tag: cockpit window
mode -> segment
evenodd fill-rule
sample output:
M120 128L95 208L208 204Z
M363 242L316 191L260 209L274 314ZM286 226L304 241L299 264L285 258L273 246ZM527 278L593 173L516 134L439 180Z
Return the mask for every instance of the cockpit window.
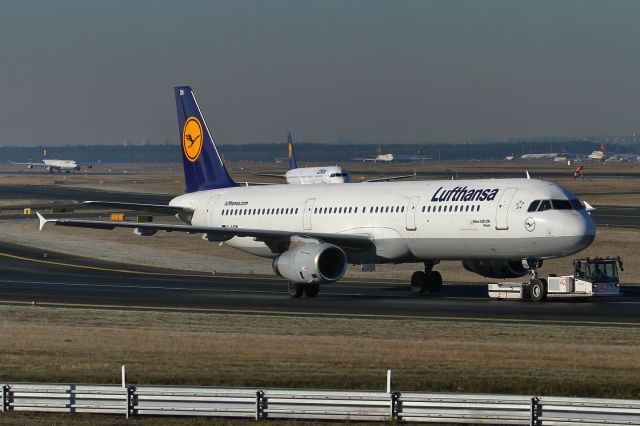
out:
M537 210L538 211L543 211L548 210L552 208L551 201L552 200L542 200Z
M552 202L553 209L560 210L572 210L572 206L569 200L561 200L553 199Z
M583 210L586 208L579 200L575 199L565 200L567 199L555 199L551 200L534 200L530 205L527 212L532 212L537 211L539 212L552 209L557 210Z
M575 210L584 210L585 208L585 207L582 202L577 199L572 199L570 200L569 200L572 206Z

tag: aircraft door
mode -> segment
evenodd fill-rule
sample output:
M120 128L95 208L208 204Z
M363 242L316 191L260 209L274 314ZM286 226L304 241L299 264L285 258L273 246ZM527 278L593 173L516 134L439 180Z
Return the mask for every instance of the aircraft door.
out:
M496 223L495 228L498 230L509 230L508 221L508 217L509 207L514 196L517 191L517 188L506 188L503 192L499 200L496 212Z
M415 196L411 198L407 207L406 216L406 230L412 231L416 230L416 211L420 197Z
M311 230L312 228L312 219L313 209L315 204L316 198L312 198L307 200L305 206L303 214L303 224L304 230Z
M209 226L216 226L214 216L214 207L219 197L219 195L215 195L210 198L208 203L207 206L206 214L207 222Z

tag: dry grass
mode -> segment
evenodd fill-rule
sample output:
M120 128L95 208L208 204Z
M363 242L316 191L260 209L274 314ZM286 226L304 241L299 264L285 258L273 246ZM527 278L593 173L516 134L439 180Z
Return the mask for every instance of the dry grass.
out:
M640 330L636 327L541 325L403 320L323 319L304 317L248 316L166 312L110 311L2 306L0 310L3 341L11 343L0 352L0 380L11 381L82 382L117 383L120 364L129 364L132 382L150 384L326 388L333 389L384 389L386 368L394 369L396 389L404 390L485 392L638 398L640 394Z

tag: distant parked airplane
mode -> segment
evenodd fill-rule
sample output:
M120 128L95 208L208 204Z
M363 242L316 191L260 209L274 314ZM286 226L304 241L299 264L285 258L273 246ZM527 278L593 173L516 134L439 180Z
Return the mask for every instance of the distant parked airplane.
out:
M352 158L352 160L357 161L361 161L365 162L370 161L375 163L376 162L390 162L394 161L394 157L392 153L383 154L381 153L381 149L382 148L378 147L378 153L376 156L372 157L365 157L363 154L363 157L359 158Z
M332 166L308 167L297 167L297 163L294 150L291 133L289 131L288 136L288 156L290 164L290 169L284 174L261 173L255 175L262 176L285 178L288 184L321 184L348 183L351 181L350 176L346 169L338 165ZM364 182L374 182L404 179L417 176L415 172L410 175L393 176L382 178L371 179Z
M25 163L15 162L11 162L11 164L26 165L28 169L33 169L35 167L46 167L50 174L55 172L60 173L64 171L69 174L72 171L79 171L83 165L85 168L90 169L94 166L90 163L79 163L74 160L70 160L48 159L46 157L47 154L46 149L43 152L43 158L42 162L29 162Z
M559 153L528 153L530 154L525 154L520 157L521 159L530 160L545 160L550 159L548 160L554 159L560 155Z
M592 153L588 155L588 159L590 160L601 161L605 161L606 151L604 144L600 144L600 150L596 150L592 151Z

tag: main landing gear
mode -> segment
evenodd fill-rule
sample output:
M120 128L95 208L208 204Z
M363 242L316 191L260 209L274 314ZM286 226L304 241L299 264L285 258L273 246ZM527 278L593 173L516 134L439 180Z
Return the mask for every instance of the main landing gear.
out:
M542 266L542 261L538 260L526 260L522 262L529 270L530 277L529 286L529 295L530 299L534 302L541 302L547 299L548 284L546 279L539 277L537 269Z
M442 277L440 273L432 270L434 265L439 262L429 261L424 262L425 267L425 271L417 271L412 274L411 281L411 290L416 293L424 293L426 290L430 293L440 293L443 285Z
M289 281L288 286L288 291L289 295L293 298L300 298L303 294L309 298L313 298L317 296L319 292L319 284L307 283L300 283Z

